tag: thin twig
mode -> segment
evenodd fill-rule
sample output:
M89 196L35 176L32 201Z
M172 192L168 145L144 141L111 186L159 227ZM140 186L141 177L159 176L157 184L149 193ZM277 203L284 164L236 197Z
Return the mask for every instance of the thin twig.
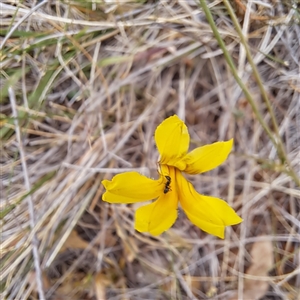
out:
M16 136L19 145L19 149L24 178L24 180L27 191L31 191L31 186L30 182L25 155L21 138L21 131L19 126L18 117L18 111L17 113L15 94L11 86L8 90L12 110L12 114L14 118ZM40 299L45 299L45 295L43 287L41 266L40 265L40 258L38 248L38 239L35 233L32 240L32 250L34 261L35 268L36 272L36 278L38 294ZM33 200L32 195L29 194L27 197L27 203L29 212L30 220L30 225L32 231L35 226L35 216Z

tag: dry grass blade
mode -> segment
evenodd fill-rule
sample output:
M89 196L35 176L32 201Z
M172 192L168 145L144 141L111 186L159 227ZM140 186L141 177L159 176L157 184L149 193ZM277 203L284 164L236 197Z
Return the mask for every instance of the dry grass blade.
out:
M242 296L240 296L237 291L232 297L231 295L230 300L234 300L242 298L247 299L259 300L265 295L268 290L269 284L269 279L265 277L268 277L268 272L272 269L274 265L274 261L273 246L270 241L259 242L258 240L253 246L250 253L251 257L251 264L246 273L244 284L244 288Z
M248 297L274 300L297 299L300 280L299 267L300 197L299 186L291 179L288 166L282 163L277 150L263 127L269 128L283 142L287 159L296 176L300 176L299 158L300 138L300 92L299 65L300 49L299 8L286 1L231 1L233 12L244 36L247 49L240 44L240 34L221 0L207 3L217 32L224 45L222 51L198 1L17 1L5 0L0 3L1 31L0 95L1 177L1 299L130 299L229 299L236 290L239 299ZM188 178L200 193L223 198L244 218L243 224L227 229L225 241L209 236L191 224L181 210L176 224L167 232L157 238L134 231L134 212L138 205L110 205L102 201L103 188L100 182L122 172L137 171L151 177L157 177L157 152L153 137L156 126L164 119L174 113L184 119L189 129L192 147L234 137L234 151L227 162L211 172ZM224 48L236 68L236 79L244 84L254 101L256 110L249 104L232 74L223 53ZM269 101L264 101L249 64L249 51ZM262 289L253 292L253 285Z
M15 125L16 129L15 129L19 152L20 152L20 158L22 166L22 171L24 175L24 181L27 192L31 191L31 183L30 185L28 170L23 146L21 138L21 134L19 125L18 120L18 115L16 107L16 101L15 94L11 86L8 91L9 95L12 112L12 116L14 117L15 121ZM34 264L36 272L36 280L39 297L43 300L45 297L42 280L42 276L40 262L40 257L38 249L38 241L35 233L32 239L32 251L34 260ZM36 223L35 218L36 218L33 204L33 200L32 195L29 194L27 197L28 209L29 213L30 227L33 233L35 230Z

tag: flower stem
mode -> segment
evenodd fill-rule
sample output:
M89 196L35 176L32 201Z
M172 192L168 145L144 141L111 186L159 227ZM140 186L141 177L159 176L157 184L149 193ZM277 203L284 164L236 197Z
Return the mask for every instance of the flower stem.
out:
M246 52L247 58L251 66L255 78L257 82L263 98L271 117L273 128L274 126L274 134L264 120L263 117L259 111L255 102L249 90L239 76L235 65L217 28L210 10L207 5L205 0L200 0L201 6L205 14L209 24L218 43L223 52L226 61L229 66L236 81L239 85L259 122L267 134L275 147L282 164L286 166L286 171L296 184L300 186L300 179L292 167L288 159L280 136L276 119L266 92L263 85L260 75L254 62L246 39L235 14L228 0L223 0L223 2L226 7L235 27Z

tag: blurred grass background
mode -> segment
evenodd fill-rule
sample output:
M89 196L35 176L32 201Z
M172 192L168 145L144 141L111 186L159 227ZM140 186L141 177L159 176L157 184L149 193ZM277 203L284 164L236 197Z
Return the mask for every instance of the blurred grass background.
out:
M140 0L100 1L4 1L0 3L1 28L1 91L0 95L1 113L1 293L2 299L233 299L299 299L300 273L299 261L300 203L299 179L300 175L300 7L298 1L203 1L144 1ZM133 230L134 205L110 205L101 201L103 190L100 181L123 171L135 170L156 178L156 162L158 157L153 138L155 128L164 119L174 113L186 121L194 147L234 137L234 150L225 164L210 172L189 178L200 193L223 198L243 217L244 223L227 229L225 241L207 235L190 223L182 212L173 228L157 238Z

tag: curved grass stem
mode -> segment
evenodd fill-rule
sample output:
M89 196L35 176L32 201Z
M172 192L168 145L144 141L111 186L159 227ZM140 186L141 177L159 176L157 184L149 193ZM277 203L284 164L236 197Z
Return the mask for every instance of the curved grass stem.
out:
M241 42L245 49L247 58L252 69L253 73L258 85L263 99L271 116L272 124L274 128L274 133L265 122L263 117L259 111L255 102L248 88L239 76L237 69L217 28L210 10L207 5L205 0L199 0L209 24L218 43L223 52L225 60L229 66L236 81L239 85L259 122L269 137L273 144L281 161L282 165L285 165L286 172L294 181L298 185L300 185L300 179L292 167L288 159L279 133L278 126L272 107L265 90L260 75L254 62L246 39L243 33L237 18L228 0L223 0L224 5L225 5L240 38Z

